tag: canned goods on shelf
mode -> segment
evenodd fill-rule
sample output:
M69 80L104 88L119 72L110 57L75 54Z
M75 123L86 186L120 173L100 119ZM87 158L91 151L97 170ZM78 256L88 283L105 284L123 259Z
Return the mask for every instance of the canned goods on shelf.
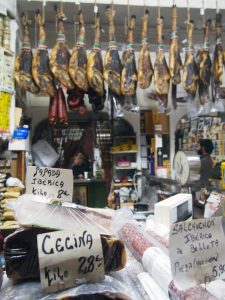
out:
M10 18L8 17L4 17L4 22L3 20L4 24L4 27L9 27L10 25Z
M3 40L2 45L4 48L9 49L10 49L10 41L8 40Z
M7 31L4 30L3 32L5 37L6 36L7 38L7 36L10 37L10 33L11 32Z

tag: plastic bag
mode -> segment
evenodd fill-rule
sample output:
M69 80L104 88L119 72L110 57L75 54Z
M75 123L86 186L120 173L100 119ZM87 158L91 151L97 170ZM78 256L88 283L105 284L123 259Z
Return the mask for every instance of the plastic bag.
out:
M10 280L8 280L6 284L2 289L0 292L0 299L7 300L36 300L41 299L44 295L42 292L40 282L34 281L36 282L22 282L14 284L14 282Z
M58 294L49 295L40 299L41 300L51 300L55 299L60 300L68 299L85 300L104 300L108 299L127 300L139 300L134 297L133 290L129 288L116 279L108 276L107 275L103 281L97 283L93 283L83 284L74 288L66 290L65 292L57 293Z
M40 198L33 195L24 194L15 201L7 202L6 206L11 209L15 212L15 218L19 223L21 225L25 227L41 227L55 229L59 230L66 229L70 230L76 228L80 225L90 226L94 226L99 233L107 234L111 234L112 218L110 213L105 209L91 209L83 206L79 206L75 204L65 202L60 205L53 205L49 203L44 203L44 197L42 202L40 202Z
M17 178L11 177L9 177L6 181L6 186L11 187L16 187L25 188L25 187L21 181Z
M42 139L35 143L32 147L32 154L34 158L34 161L36 158L38 162L42 164L42 166L45 166L50 167L54 166L59 157L59 156L51 145L46 141Z
M97 283L84 284L67 290L63 292L45 295L44 295L42 291L40 282L29 281L27 282L22 282L14 284L12 281L9 281L7 285L3 288L0 294L0 298L6 300L51 300L55 299L60 300L64 299L89 300L117 299L120 300L139 300L132 296L134 294L132 290L128 289L128 287L112 277L106 276L104 281Z

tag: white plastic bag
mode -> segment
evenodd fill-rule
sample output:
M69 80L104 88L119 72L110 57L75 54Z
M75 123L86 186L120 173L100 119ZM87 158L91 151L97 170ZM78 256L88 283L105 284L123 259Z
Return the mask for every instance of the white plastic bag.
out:
M32 146L32 153L34 161L36 161L43 166L49 167L53 167L58 159L59 157L59 156L52 146L46 141L43 139L40 140Z

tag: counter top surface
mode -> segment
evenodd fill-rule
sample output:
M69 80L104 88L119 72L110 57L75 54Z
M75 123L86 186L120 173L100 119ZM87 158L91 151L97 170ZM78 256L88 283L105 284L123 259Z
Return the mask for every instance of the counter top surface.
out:
M86 184L88 183L101 182L106 182L106 180L104 179L91 178L89 179L74 179L73 182L76 183L82 184L82 183Z
M177 181L173 179L169 178L164 178L151 175L146 175L147 179L149 179L151 181L155 181L160 183L164 183L178 185Z

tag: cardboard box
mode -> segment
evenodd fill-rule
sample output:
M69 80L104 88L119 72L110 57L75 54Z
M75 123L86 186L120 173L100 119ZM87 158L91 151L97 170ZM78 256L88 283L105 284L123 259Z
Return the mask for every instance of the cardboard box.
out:
M162 132L165 133L169 133L169 117L170 116L166 115L166 113L158 113L158 124L161 124L162 126Z
M144 114L145 132L148 133L154 133L155 131L155 125L161 124L162 126L162 133L169 133L169 116L164 113L157 113L159 112L155 110L151 110L149 111L145 111Z
M26 152L30 151L30 140L28 135L28 138L25 140L13 139L13 140L9 142L8 149L8 150L13 151L28 151Z

